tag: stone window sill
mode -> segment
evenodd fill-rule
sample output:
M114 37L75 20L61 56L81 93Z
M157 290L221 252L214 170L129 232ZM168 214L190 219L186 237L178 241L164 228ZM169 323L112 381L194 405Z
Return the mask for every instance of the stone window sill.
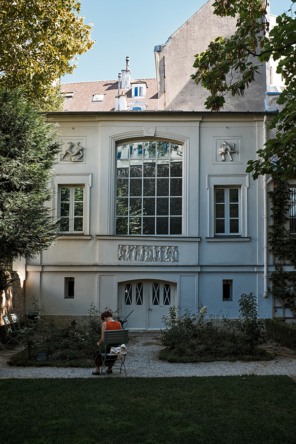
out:
M215 237L206 237L206 241L209 242L250 242L252 238L248 237L232 236L217 236Z
M57 240L91 240L92 238L92 236L90 235L84 235L66 234L62 234L64 235L59 235L57 238Z

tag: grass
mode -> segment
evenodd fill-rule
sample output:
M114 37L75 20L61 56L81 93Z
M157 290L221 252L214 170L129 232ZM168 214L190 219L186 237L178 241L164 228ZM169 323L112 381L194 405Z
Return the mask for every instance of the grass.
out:
M42 380L0 380L1 399L0 408L1 421L0 426L1 442L11 444L133 444L171 443L175 444L206 443L232 444L243 443L277 444L281 442L286 444L295 443L296 421L296 383L286 376L243 376L245 377L171 378L84 379Z

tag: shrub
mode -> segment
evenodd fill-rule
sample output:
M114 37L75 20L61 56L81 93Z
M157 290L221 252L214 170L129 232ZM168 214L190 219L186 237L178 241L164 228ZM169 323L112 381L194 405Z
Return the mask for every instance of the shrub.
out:
M296 326L292 324L288 324L288 323L274 319L266 319L265 322L266 332L269 337L274 340L285 346L296 350Z
M237 324L238 328L241 333L249 354L254 354L255 347L263 343L262 331L264 327L264 322L258 319L256 296L251 293L249 294L242 294L239 300L239 311L243 319Z

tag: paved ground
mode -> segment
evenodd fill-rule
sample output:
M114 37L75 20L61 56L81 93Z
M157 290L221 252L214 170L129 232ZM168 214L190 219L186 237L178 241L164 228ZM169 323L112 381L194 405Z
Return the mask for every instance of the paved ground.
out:
M287 375L296 380L296 352L283 347L279 348L275 343L268 343L267 349L274 352L279 352L293 357L278 355L277 358L271 361L251 362L246 363L241 361L235 362L220 362L185 364L175 364L159 361L157 357L159 351L162 347L157 336L141 335L133 339L128 346L128 355L126 361L127 374L131 377L177 377L200 376L226 376L250 374L263 375ZM0 379L6 379L15 378L19 379L38 378L94 378L99 379L107 377L125 377L114 371L113 375L92 376L91 369L76 368L28 367L24 368L7 366L7 361L10 355L17 351L0 350Z

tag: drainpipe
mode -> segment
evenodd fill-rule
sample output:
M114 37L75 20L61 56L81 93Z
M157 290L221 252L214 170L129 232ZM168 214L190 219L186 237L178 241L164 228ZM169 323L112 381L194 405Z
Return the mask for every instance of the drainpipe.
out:
M264 257L264 290L263 294L264 298L268 298L268 211L267 204L268 200L267 191L267 177L266 173L263 177L263 182L264 214L263 218L264 224L264 243L263 247ZM263 124L263 149L267 139L267 117L265 114Z

